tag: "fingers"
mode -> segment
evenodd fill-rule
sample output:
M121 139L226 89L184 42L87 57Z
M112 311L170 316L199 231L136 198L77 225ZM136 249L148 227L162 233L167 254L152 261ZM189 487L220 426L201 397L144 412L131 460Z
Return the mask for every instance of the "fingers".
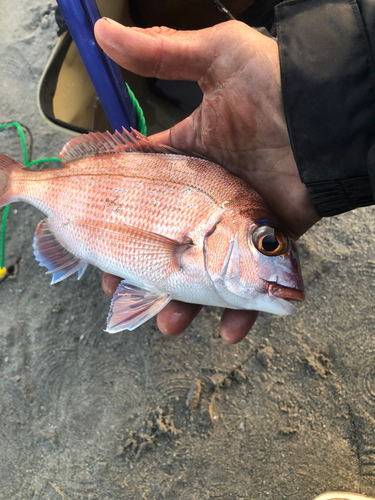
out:
M269 45L277 46L274 41L239 21L228 21L209 28L193 31L178 31L165 27L156 27L143 29L136 27L126 27L108 18L102 18L97 21L94 28L96 40L109 57L126 69L145 77L155 77L163 79L171 79L197 81L204 80L206 73L216 72L216 61L220 61L218 72L230 76L236 68L240 68L249 61L251 57L259 52L264 53Z
M194 304L189 304L176 301L172 301L157 315L157 324L160 331L166 335L177 335L183 332L198 314L200 311L202 306Z
M197 81L201 78L216 56L214 49L215 45L212 41L216 31L216 27L195 31L178 31L163 27L157 27L144 29L132 27L126 27L106 18L98 20L95 26L95 35L98 43L108 56L123 67L142 76L155 77L166 79L179 79Z
M163 334L170 335L177 335L181 333L186 329L201 310L201 306L197 305L184 303L177 301L172 301L158 314L157 321L158 327ZM220 327L220 333L224 341L228 343L233 344L240 342L247 334L255 322L258 315L258 311L233 310L225 309L222 317Z
M118 277L107 273L103 273L101 283L103 291L109 296L112 297L121 281L121 278Z
M221 319L220 328L220 334L224 341L231 344L234 344L239 342L244 339L252 327L256 320L258 315L258 311L236 310L225 309Z

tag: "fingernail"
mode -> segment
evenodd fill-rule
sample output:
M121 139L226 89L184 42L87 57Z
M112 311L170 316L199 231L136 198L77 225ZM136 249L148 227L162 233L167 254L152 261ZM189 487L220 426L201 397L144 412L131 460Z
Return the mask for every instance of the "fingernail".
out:
M110 24L114 25L121 26L121 24L109 18L105 17L101 18L106 21Z

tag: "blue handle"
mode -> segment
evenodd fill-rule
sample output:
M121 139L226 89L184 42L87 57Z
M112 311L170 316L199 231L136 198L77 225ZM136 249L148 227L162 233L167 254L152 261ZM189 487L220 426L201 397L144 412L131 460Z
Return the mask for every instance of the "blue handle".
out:
M124 127L128 130L132 127L138 130L138 122L136 113L130 97L123 80L120 67L108 57L104 53L97 43L94 36L94 24L101 16L94 0L56 0L59 6L66 23L95 88L109 121L114 130L120 130Z

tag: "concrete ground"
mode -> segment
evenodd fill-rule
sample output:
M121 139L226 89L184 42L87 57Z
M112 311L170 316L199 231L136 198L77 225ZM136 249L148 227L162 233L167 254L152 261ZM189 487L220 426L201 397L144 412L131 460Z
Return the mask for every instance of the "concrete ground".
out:
M360 492L375 497L375 352L374 329L375 267L374 245L375 217L372 207L321 221L299 243L307 297L294 316L283 318L262 314L250 335L237 346L225 345L218 336L219 310L206 307L188 330L178 338L163 337L152 320L134 332L124 332L111 336L103 331L110 301L100 289L100 271L91 267L79 283L72 277L52 287L33 256L31 244L34 230L42 214L24 203L11 206L6 243L6 264L14 273L0 284L0 499L24 500L129 499L232 500L311 500L320 493L333 490ZM38 114L36 99L38 81L56 40L52 5L40 0L3 1L0 46L0 123L16 120L30 127L34 140L33 159L56 155L68 137L51 129ZM14 131L0 132L0 151L21 160L19 141Z

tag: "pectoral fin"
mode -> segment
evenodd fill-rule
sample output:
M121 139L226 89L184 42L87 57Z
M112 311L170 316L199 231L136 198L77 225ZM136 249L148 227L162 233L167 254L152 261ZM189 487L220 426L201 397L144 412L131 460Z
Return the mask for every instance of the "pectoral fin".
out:
M34 235L33 248L35 257L39 262L41 266L45 266L48 270L46 274L52 274L52 279L51 284L54 284L68 277L78 270L78 279L81 278L88 264L80 259L64 247L57 239L48 225L48 220L42 220L37 227Z
M156 292L149 291L123 280L118 287L113 297L107 321L107 332L112 333L116 333L123 330L133 330L157 314L172 298L168 295L161 295Z

